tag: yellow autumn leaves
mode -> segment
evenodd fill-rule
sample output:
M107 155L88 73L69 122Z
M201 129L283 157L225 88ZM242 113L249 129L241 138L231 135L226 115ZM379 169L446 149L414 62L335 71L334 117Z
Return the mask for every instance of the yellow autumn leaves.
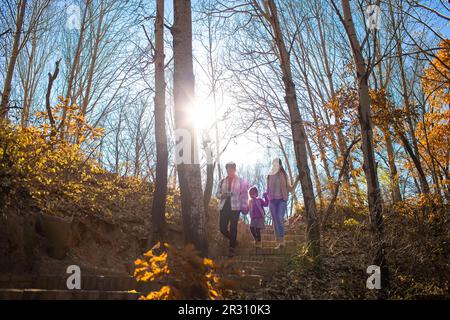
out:
M167 300L190 299L209 299L213 300L223 298L223 291L233 287L233 282L226 278L221 267L215 264L213 260L199 256L193 245L188 245L181 248L166 243L162 245L160 243L134 262L136 267L134 275L138 282L152 283L160 287L158 290L154 290L146 293L146 295L141 297L142 300Z
M48 115L42 112L36 116L41 120L38 125L24 128L2 121L0 123L0 172L2 172L2 184L10 186L12 200L15 190L25 190L33 199L36 206L43 212L54 215L91 214L107 214L107 206L120 207L120 203L125 201L130 194L140 194L147 195L145 200L147 207L150 197L150 188L147 182L135 178L121 177L109 173L105 170L93 159L88 156L86 152L90 148L81 147L82 142L91 142L102 134L102 129L95 129L88 125L81 116L76 116L78 112L78 107L72 106L67 111L67 123L64 134L54 134L49 123ZM56 122L61 117L62 101L53 109Z

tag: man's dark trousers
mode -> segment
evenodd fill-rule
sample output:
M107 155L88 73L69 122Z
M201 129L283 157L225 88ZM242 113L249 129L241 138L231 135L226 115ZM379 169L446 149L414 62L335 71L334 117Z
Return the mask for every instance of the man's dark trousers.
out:
M236 248L237 230L237 226L240 214L240 210L232 210L231 205L231 197L228 197L225 202L223 207L220 211L220 230L223 235L229 239L229 244L230 248Z

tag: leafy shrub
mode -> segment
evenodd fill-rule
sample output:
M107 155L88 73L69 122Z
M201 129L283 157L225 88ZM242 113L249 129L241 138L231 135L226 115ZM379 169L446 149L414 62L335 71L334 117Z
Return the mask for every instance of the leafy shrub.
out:
M95 213L110 216L113 209L119 206L130 196L139 196L138 203L145 203L147 207L151 194L150 185L144 181L135 178L119 177L104 170L88 153L89 145L96 141L102 134L102 130L90 127L82 116L76 115L76 106L68 109L68 114L64 131L56 132L50 126L44 114L37 114L42 121L39 125L24 128L10 124L4 121L0 122L0 186L5 204L13 203L17 192L24 191L32 197L34 204L40 211L54 215L76 215L82 213L90 214ZM62 107L60 103L55 109L55 118Z
M233 281L225 278L223 269L212 260L207 258L201 258L193 245L187 245L181 248L166 243L162 245L160 243L144 254L142 259L140 258L135 261L136 268L133 276L140 282L147 282L161 285L160 289L155 291L150 291L146 295L141 297L142 300L167 300L190 299L209 299L214 300L223 298L226 290L233 288Z

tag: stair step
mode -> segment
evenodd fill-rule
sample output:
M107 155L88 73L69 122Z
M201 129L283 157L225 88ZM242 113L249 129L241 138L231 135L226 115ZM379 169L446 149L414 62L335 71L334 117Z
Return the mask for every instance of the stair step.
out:
M248 274L250 275L244 275L231 277L229 278L235 280L239 288L245 290L255 290L261 287L261 285L264 279L264 277L260 275Z
M271 274L277 270L277 268L272 268L268 269L262 268L244 268L242 271L243 274L248 275L257 275L263 277L267 276L267 275Z
M272 270L274 269L281 264L281 261L279 262L237 262L233 264L228 264L228 269L235 269L258 270Z
M34 289L0 289L0 300L137 300L141 294L136 292L136 293L125 291L105 291L83 290L56 290Z
M259 249L251 248L241 248L237 247L235 253L237 255L283 255L291 253L293 253L296 251L296 247L285 247L280 249L266 248Z
M278 243L274 240L262 240L261 244L262 246L262 248L275 248L275 245L276 247ZM237 248L255 248L254 245L253 240L242 243L243 242L239 243L239 247ZM298 247L298 242L290 240L284 242L287 247Z
M81 275L81 290L86 291L122 291L139 290L137 291L152 289L158 286L156 285L158 284L137 282L133 277L129 276L95 275ZM25 289L30 288L48 290L67 290L67 286L66 282L69 275L65 274L66 275L38 275L34 276L26 275L3 275L0 278L0 289L8 289L12 288L17 289Z
M122 265L118 265L117 269L105 268L94 266L88 265L75 261L67 259L67 260L44 259L38 264L37 274L66 274L67 267L71 265L76 265L80 267L82 274L90 274L113 275L122 275L126 272L126 268L128 267L129 263Z
M236 261L243 262L241 261L262 262L275 262L282 261L286 259L286 257L282 255L237 255L232 258L231 258L227 256L220 256L215 258L216 263L220 263L232 261Z
M287 230L285 228L285 235L287 236L291 236L302 235L304 234L304 230L299 230L295 231ZM264 235L273 235L274 233L274 231L273 227L269 226L265 226L267 227L262 230L261 229L261 234Z
M306 240L305 239L304 235L285 235L284 239L286 240L284 241L294 242L298 242L302 243ZM275 235L273 234L263 234L262 233L261 238L263 242L268 241L273 241L275 242L277 240ZM242 242L243 241L249 241L251 242L255 240L251 234L244 234L246 235L241 235L238 239L238 241Z
M235 250L235 254L234 258L240 259L238 257L245 256L278 256L289 255L294 253L298 250L298 246L285 246L284 248L276 249L273 247L254 248L253 246L238 246ZM228 248L223 248L221 253L225 256L228 252Z

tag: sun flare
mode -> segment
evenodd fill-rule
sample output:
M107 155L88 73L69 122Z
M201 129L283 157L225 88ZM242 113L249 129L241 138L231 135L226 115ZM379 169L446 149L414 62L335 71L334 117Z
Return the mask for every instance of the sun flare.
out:
M208 100L204 101L200 101L195 104L192 109L191 116L191 120L196 130L200 131L198 132L209 131L214 126L216 121L216 117L214 109L214 105L211 101Z

